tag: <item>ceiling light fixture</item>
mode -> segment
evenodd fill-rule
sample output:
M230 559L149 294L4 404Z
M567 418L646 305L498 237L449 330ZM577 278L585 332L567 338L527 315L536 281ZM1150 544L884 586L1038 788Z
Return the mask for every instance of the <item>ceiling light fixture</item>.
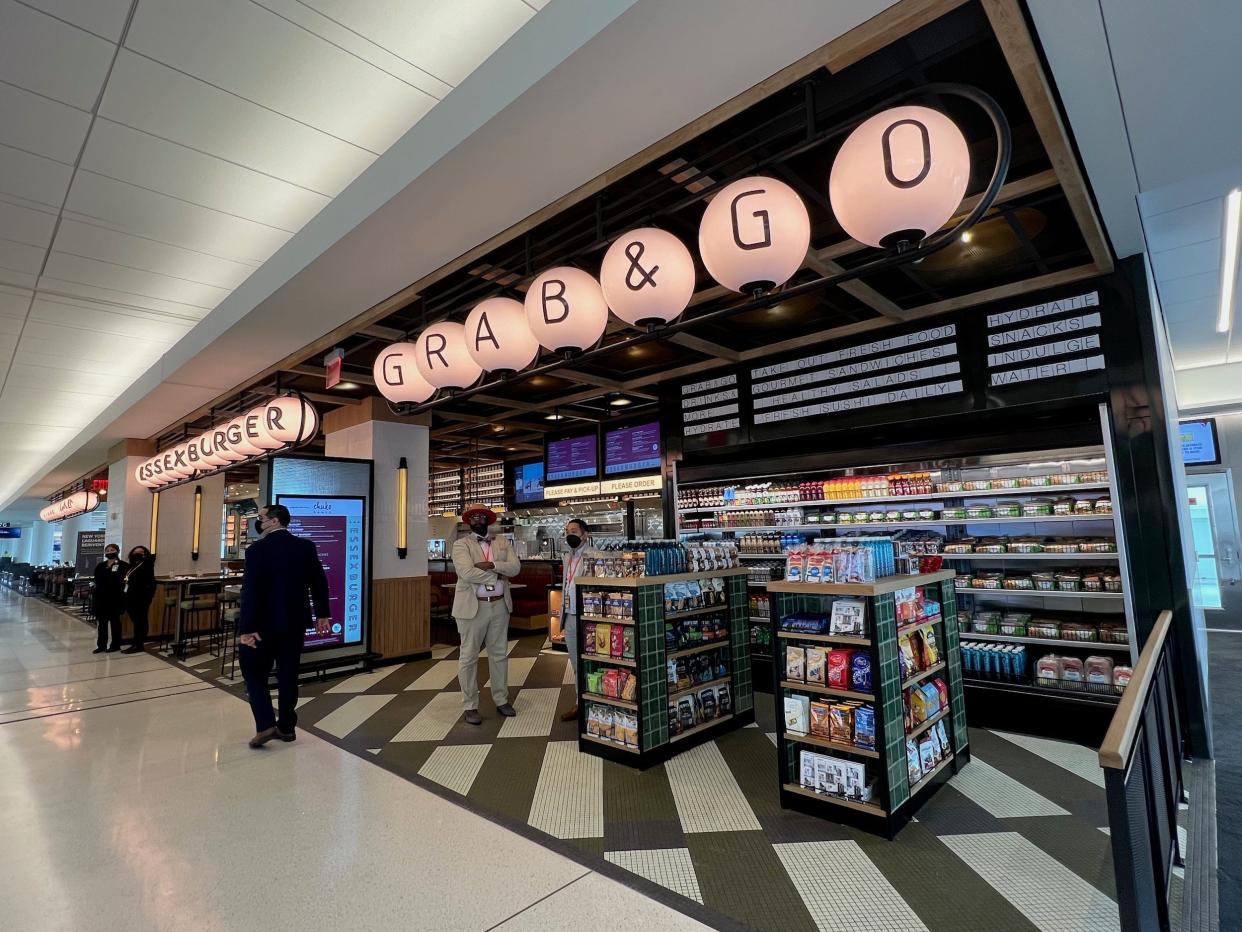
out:
M334 388L345 390L351 390L359 388L358 383L350 382L347 381L338 383Z
M1232 328L1236 282L1238 277L1239 249L1242 244L1242 190L1235 188L1225 198L1225 220L1224 251L1222 265L1221 301L1217 325L1217 333L1227 333Z
M973 239L973 235L971 231L965 231L961 236L961 242L965 244L969 244Z
M609 401L610 406L618 407L627 406L633 404L633 400L623 397L615 397Z
M559 421L565 418L556 411L545 416L545 420L554 421Z

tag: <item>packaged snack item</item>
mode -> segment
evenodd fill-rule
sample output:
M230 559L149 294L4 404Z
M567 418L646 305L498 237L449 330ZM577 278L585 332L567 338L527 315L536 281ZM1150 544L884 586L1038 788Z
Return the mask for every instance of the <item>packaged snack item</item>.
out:
M623 629L623 642L622 657L629 659L635 659L635 643L634 628L626 625Z
M851 651L846 649L833 649L828 652L827 671L828 685L834 689L850 689L850 675Z
M670 703L668 707L668 726L669 736L679 735L683 730L677 708L674 704Z
M854 707L845 703L835 703L830 706L829 712L830 732L830 739L838 743L848 744L852 742L854 727Z
M717 696L717 704L720 716L725 716L731 712L731 696L730 689L728 684L721 684L716 688Z
M1081 622L1063 622L1061 626L1061 637L1066 640L1097 642L1099 634L1098 629L1095 625Z
M918 725L936 713L934 708L929 708L929 701L927 696L919 686L913 686L909 692L909 707L912 721L914 725Z
M794 682L805 682L805 648L794 646L786 646L786 680Z
M803 787L814 789L816 769L815 760L819 755L814 752L804 750L800 752L800 782Z
M595 625L595 636L594 653L603 656L610 656L611 646L611 637L612 625L601 623Z
M824 755L817 755L816 762L816 791L838 795L843 793L845 784L844 769L842 762Z
M831 703L820 701L810 703L810 732L815 735L827 738L831 736Z
M624 626L620 625L612 625L610 628L610 655L613 657L622 657L624 652Z
M1063 657L1062 662L1061 680L1069 682L1080 683L1084 681L1085 677L1085 667L1084 663L1080 658L1072 657Z
M820 548L813 548L807 554L804 575L804 582L818 584L824 582L824 571L825 563L830 561L830 556Z
M936 763L935 747L933 739L929 736L924 736L919 742L918 748L920 765L920 778L928 774L935 769Z
M1052 515L1054 511L1054 505L1050 500L1042 499L1035 499L1022 504L1021 511L1023 517L1039 517Z
M589 653L594 652L595 641L596 637L596 627L595 623L585 623L583 626L583 651ZM569 645L568 649L574 650L578 649L576 645Z
M1132 676L1132 667L1119 665L1114 667L1113 674L1113 686L1119 690L1123 689L1128 686Z
M856 709L854 715L854 734L853 743L858 747L871 750L875 750L875 711L873 705L865 704Z
M636 694L637 684L637 677L628 674L621 689L620 698L629 701L634 700Z
M683 730L687 730L696 724L696 715L694 702L689 696L678 700L678 714Z
M914 648L908 635L904 635L898 638L898 647L899 673L902 680L906 679L918 670L917 660Z
M831 632L835 634L862 636L865 632L865 601L856 599L838 599L833 602L830 622Z
M1062 661L1060 657L1053 654L1049 654L1039 659L1036 664L1036 675L1038 679L1056 680L1060 680L1062 671Z
M1057 587L1059 591L1080 591L1082 587L1082 580L1080 574L1076 572L1061 571L1057 575Z
M698 695L699 705L702 712L703 719L707 720L717 717L716 695L715 690L710 687L701 691Z
M908 775L908 780L911 785L915 784L922 777L922 772L918 747L913 739L907 739L906 744Z
M944 679L940 677L937 677L929 684L936 694L936 710L948 709L949 704L949 697L947 685Z
M800 582L804 581L806 557L804 548L795 548L787 553L786 566L786 574L785 579L789 582Z
M806 682L827 685L826 674L827 651L821 648L807 647L805 651L806 673Z
M935 724L931 730L935 732L941 745L944 750L946 755L950 754L952 751L943 719Z
M858 692L869 693L873 692L873 682L871 660L869 654L864 651L856 651L851 660L851 689Z
M1084 665L1086 682L1090 684L1103 685L1113 685L1113 663L1112 658L1093 655L1086 658Z
M941 742L934 726L927 731L927 736L931 742L935 761L938 762L943 759L944 753L944 748Z
M937 643L935 633L933 628L924 628L922 633L923 647L923 655L925 667L929 667L934 665L940 661L940 654Z

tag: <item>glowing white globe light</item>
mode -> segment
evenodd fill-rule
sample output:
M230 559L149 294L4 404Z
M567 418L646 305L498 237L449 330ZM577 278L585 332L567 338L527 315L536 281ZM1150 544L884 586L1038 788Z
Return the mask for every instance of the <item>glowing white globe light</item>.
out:
M230 431L235 425L237 429L237 434L230 433L230 437L237 436L238 438L233 444L234 451L246 457L258 456L265 452L263 448L258 445L259 433L259 427L262 417L262 407L248 411L229 422Z
M830 175L829 194L835 217L849 236L870 246L889 248L904 240L914 245L946 223L959 208L970 177L970 157L966 139L956 124L943 113L926 107L904 106L887 110L865 121L851 133L836 156Z
M628 232L614 241L606 253L601 266L600 283L608 305L619 318L632 325L646 325L672 322L685 311L694 292L695 276L694 260L688 249L676 236L657 228L643 228Z
M465 389L474 384L481 377L482 369L471 357L466 348L466 331L462 324L449 321L442 321L426 328L419 336L416 342L415 364L418 372L427 383L439 389Z
M415 343L397 342L385 348L377 357L373 367L373 375L377 388L385 399L394 403L412 402L420 403L429 399L437 391L419 372L416 365L417 347Z
M230 461L216 446L216 431L214 427L205 431L200 435L199 444L205 466L211 470L217 470L226 466Z
M484 300L473 308L465 322L466 349L470 356L482 369L493 372L513 372L523 369L538 357L539 345L527 322L525 310L521 303L511 298L496 297Z
M556 267L543 272L535 279L526 295L524 306L528 327L541 345L550 350L570 353L587 349L599 341L607 328L608 306L598 281L586 272L572 267Z
M709 204L700 224L699 235L700 255L708 271L717 282L732 290L743 293L769 290L787 282L803 264L810 241L810 218L804 203L789 185L771 178L755 176L733 182L716 194Z
M246 458L245 454L235 448L236 444L241 443L241 429L237 418L216 425L210 430L215 457L223 460L225 465L239 461Z
M164 469L164 475L175 481L186 478L193 472L186 458L185 444L177 444L160 454Z
M315 407L299 396L278 396L255 410L260 411L259 438L257 444L265 450L274 450L311 439L318 430L319 418Z

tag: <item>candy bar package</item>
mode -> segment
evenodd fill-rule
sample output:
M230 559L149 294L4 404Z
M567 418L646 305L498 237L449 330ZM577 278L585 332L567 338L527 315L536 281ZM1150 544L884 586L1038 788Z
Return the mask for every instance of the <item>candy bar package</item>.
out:
M831 731L831 704L827 702L818 701L810 703L810 732L815 735L826 738L830 737Z
M588 653L594 652L596 633L596 623L585 623L583 626L583 639L584 651ZM577 645L567 647L569 649L578 650Z
M855 691L869 693L873 692L873 684L871 658L865 651L856 651L853 656L851 662L851 689Z
M809 647L805 649L806 673L806 682L826 685L826 674L827 652L821 648Z
M635 655L635 642L634 629L628 625L623 628L623 646L622 657L629 659L634 659Z
M808 733L810 717L810 698L805 696L796 695L785 697L784 702L785 725L786 730L803 734Z
M873 706L868 704L858 707L854 713L854 732L853 743L858 747L871 750L875 750L875 711Z
M830 739L837 743L850 744L853 738L854 722L854 706L844 703L835 703L830 706Z
M805 651L802 647L786 646L786 680L794 682L805 682Z
M610 655L614 657L622 657L624 650L624 626L620 625L612 625L610 632Z
M935 732L946 755L952 752L943 718L931 730Z
M833 602L830 625L832 633L837 634L855 636L865 636L864 620L865 616L865 604L864 600L846 599L838 599Z
M833 688L840 689L850 689L850 675L851 651L847 649L833 649L828 652L827 673L828 685Z
M593 653L603 656L610 656L611 646L611 637L612 625L600 623L595 626L595 641Z

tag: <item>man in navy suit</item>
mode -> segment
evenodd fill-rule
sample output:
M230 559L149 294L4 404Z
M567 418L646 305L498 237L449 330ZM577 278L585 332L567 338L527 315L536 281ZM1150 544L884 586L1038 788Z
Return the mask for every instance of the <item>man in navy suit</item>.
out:
M238 628L241 666L257 730L249 746L257 749L276 737L290 742L296 739L298 672L306 630L313 626L320 637L331 634L328 583L314 543L289 533L290 514L286 506L275 504L262 507L254 524L262 537L247 549ZM274 663L277 673L279 718L275 714L267 683Z

